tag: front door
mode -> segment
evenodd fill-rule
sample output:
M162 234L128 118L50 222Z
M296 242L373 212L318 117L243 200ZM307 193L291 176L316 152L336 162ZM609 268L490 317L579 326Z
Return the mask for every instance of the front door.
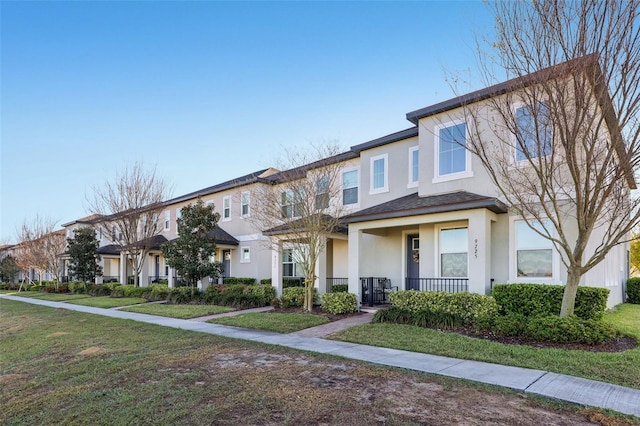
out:
M231 250L223 250L222 254L223 254L224 277L230 277L230 268L231 254Z
M419 290L419 235L415 234L407 235L407 244L406 251L407 255L406 262L406 290Z

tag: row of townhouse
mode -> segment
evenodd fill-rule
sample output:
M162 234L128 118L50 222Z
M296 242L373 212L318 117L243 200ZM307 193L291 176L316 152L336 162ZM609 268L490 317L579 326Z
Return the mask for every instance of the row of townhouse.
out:
M330 203L341 206L343 227L327 237L326 248L316 266L318 290L322 293L333 283L348 283L349 291L358 295L361 303L367 303L365 296L372 281L400 289L460 291L489 294L494 283L529 282L555 284L566 283L567 271L551 242L539 236L502 201L496 188L480 161L465 148L465 142L474 126L488 126L495 118L488 115L485 123L470 123L464 112L464 106L471 104L482 106L488 97L504 95L511 86L507 82L411 112L405 115L412 127L355 146L329 160L341 167L341 195ZM206 203L213 203L221 217L215 235L217 245L216 260L224 262L225 276L269 278L281 293L283 278L300 276L285 233L266 230L250 218L260 202L260 188L277 186L287 179L280 170L265 169L166 201L159 217L157 233L139 278L142 286L166 279L170 286L176 285L177 275L165 261L160 250L161 244L177 237L176 221L182 208L200 198ZM79 226L94 226L98 235L104 276L97 280L126 282L131 274L124 256L113 242L119 238L104 217L89 217L64 224L68 237ZM602 262L583 276L581 285L610 288L609 307L624 301L624 284L628 276L629 245L623 242L612 249ZM593 233L588 250L595 250L607 224ZM277 238L279 245L264 244L270 238ZM636 187L632 177L628 189ZM293 213L283 205L283 212ZM312 164L301 171L313 169Z

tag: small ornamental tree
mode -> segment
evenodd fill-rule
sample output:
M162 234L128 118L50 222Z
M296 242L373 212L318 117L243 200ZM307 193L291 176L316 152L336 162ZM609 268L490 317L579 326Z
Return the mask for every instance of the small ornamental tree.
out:
M96 238L94 229L90 227L84 227L75 230L73 238L67 238L68 248L68 253L70 257L70 274L85 282L94 280L96 275L101 275L102 269L98 263L101 257L97 254L99 243Z
M198 199L197 203L186 206L181 209L182 217L177 219L177 228L179 236L162 247L162 251L168 265L176 269L180 275L188 281L192 289L192 293L194 292L198 281L207 276L217 276L221 274L223 269L222 263L211 260L216 248L215 240L212 234L215 229L220 218L219 214L214 212L213 204L205 206L202 200Z
M16 275L20 270L19 266L17 265L16 260L13 256L8 255L0 260L0 282L8 282L13 283Z

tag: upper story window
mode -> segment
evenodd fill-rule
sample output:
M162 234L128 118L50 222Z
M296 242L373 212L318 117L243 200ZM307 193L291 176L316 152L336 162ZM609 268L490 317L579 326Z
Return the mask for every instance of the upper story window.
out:
M116 226L112 226L111 239L112 242L116 242Z
M165 231L169 231L170 229L170 211L165 211L164 224L164 229Z
M440 229L440 277L468 277L468 229L466 227L462 228Z
M388 192L388 154L377 156L371 158L370 168L371 172L370 182L371 181L370 189L370 193L373 194L377 193Z
M534 230L531 226L539 231L545 233L544 228L549 229L552 223L548 220L526 222L522 220L516 222L516 277L527 277L550 278L553 274L553 245L550 239L544 237Z
M549 109L545 103L539 102L534 107L530 106L523 106L515 109L515 115L517 132L516 137L516 150L515 157L517 162L545 156L551 154L552 142L552 126L551 128Z
M342 187L343 205L350 205L358 203L358 170L351 170L343 172L342 177Z
M414 187L418 185L419 177L419 148L420 147L417 146L409 148L409 159L408 170L409 176L408 183L408 187Z
M241 193L241 216L244 217L249 217L250 215L250 192L246 191Z
M329 177L325 175L318 178L315 183L315 193L316 191L315 200L315 209L320 210L326 209L329 205Z
M301 194L297 194L293 189L289 189L281 193L281 209L283 218L295 218L301 216L302 205L301 200L305 198Z
M242 247L241 250L240 263L249 263L251 260L251 255L250 248L248 247Z
M102 241L103 237L103 229L100 225L99 230L98 241Z
M434 183L473 176L471 169L471 158L466 148L466 124L464 122L455 124L448 124L436 127L435 132L435 160L436 158Z
M226 195L223 199L223 213L222 217L223 221L226 221L231 220L231 197Z

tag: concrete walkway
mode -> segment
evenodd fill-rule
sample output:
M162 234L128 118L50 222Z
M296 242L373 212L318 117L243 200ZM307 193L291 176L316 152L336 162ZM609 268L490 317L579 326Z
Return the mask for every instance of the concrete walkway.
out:
M191 321L206 322L211 319L236 316L247 313L256 313L265 312L273 310L274 307L268 306L266 307L262 307L249 309L232 311L219 314L216 314L200 317L190 319Z
M473 361L464 360L439 356L330 340L314 337L307 337L297 334L281 334L226 326L197 321L176 319L116 310L98 308L5 295L0 295L4 298L39 305L65 309L117 318L128 319L152 324L287 347L295 349L334 355L381 365L396 367L501 386L529 394L533 394L587 406L609 409L640 417L640 390L628 388L607 383L537 370Z

